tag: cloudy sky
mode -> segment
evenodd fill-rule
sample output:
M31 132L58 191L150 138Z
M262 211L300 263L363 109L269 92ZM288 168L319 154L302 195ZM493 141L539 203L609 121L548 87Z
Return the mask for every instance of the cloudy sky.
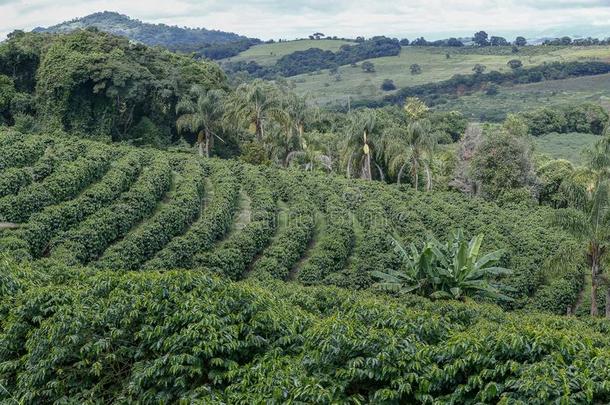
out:
M318 31L331 35L351 37L359 35L369 36L381 34L408 38L423 35L430 39L470 35L476 30L483 29L490 33L507 36L522 34L528 37L568 35L610 37L610 0L368 0L234 0L230 1L214 0L91 0L87 1L69 0L0 0L0 39L15 29L30 30L37 26L47 26L98 11L116 11L147 22L225 30L263 39L277 38L294 39Z

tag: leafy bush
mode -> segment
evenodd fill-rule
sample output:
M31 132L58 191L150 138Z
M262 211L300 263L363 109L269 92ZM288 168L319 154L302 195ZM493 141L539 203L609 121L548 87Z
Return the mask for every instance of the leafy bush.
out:
M353 248L354 240L354 230L352 224L352 217L344 201L331 190L324 190L325 200L324 217L325 225L317 242L309 254L307 259L299 270L298 276L298 280L305 284L321 284L327 276L339 272L344 268Z
M47 146L51 141L47 138L26 136L19 133L11 133L3 137L3 141L0 145L0 171L10 168L27 166L34 162L42 156Z
M112 202L136 180L148 158L147 154L137 151L128 152L125 157L116 162L104 177L98 182L82 193L76 198L47 208L32 215L27 223L14 232L15 236L27 242L29 250L33 257L40 257L46 249L51 239L59 233L77 225L86 218Z
M258 403L267 401L314 403L385 402L408 403L607 403L610 399L610 345L608 321L567 318L536 314L508 314L491 305L449 302L433 304L422 298L396 300L331 288L305 288L294 284L272 283L266 289L255 283L234 283L195 272L137 273L71 271L59 265L23 266L4 260L0 261L0 312L4 320L0 330L0 378L3 388L0 399L37 403L61 401L66 398L79 402L96 401L159 402L200 401L204 403Z
M289 207L287 222L284 231L277 234L271 246L266 249L254 264L252 273L260 277L267 274L277 279L284 280L288 277L290 270L294 267L305 251L313 235L315 223L315 215L316 209L309 197L310 190L305 185L305 176L300 176L296 173L291 173L282 177L284 190L287 190Z
M197 216L201 210L205 177L202 165L198 160L191 158L185 162L178 175L179 177L176 181L176 189L170 193L167 203L155 214L134 230L126 235L122 240L108 248L96 264L96 267L110 269L134 270L140 267L142 263L149 259L175 236L182 234Z
M590 133L601 135L609 118L607 111L599 105L590 103L566 106L551 108L542 108L534 111L521 114L528 126L530 134L534 136L538 136L553 132L562 133L578 132L585 133Z
M458 229L446 243L441 243L434 239L427 241L420 250L413 244L408 247L403 247L398 241L393 240L395 249L402 259L402 266L397 270L389 269L372 273L381 281L375 285L385 290L402 294L415 293L434 299L463 299L467 297L485 297L494 300L511 300L502 293L502 286L492 281L498 276L504 276L512 274L510 270L495 266L502 256L502 251L492 252L480 257L480 251L484 236L480 233L468 242L464 237L462 229Z
M265 169L267 177L270 173L269 169L250 167L246 166L244 170L244 188L251 201L250 221L241 229L233 231L223 242L210 252L202 252L194 257L194 267L203 267L213 272L236 280L244 276L248 266L254 258L265 246L269 241L275 225L276 201L277 196L272 192L269 181L261 171Z

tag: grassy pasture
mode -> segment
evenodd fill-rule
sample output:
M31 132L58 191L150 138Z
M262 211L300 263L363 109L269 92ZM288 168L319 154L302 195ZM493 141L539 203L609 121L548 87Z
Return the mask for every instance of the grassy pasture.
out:
M557 105L576 104L586 102L593 102L598 103L610 110L610 74L595 76L583 77L512 86L500 88L498 94L491 96L481 93L450 99L444 104L436 105L436 109L445 111L456 110L461 112L472 119L486 121L486 120L497 121L502 120L507 113L525 111L551 105Z
M305 39L285 42L278 42L270 44L262 44L254 46L236 56L222 60L224 62L254 61L261 65L272 65L280 58L285 55L298 51L303 51L312 48L319 48L323 50L329 50L334 52L338 51L341 46L345 44L355 44L352 42L341 40L314 40Z
M535 147L537 152L556 159L566 159L578 165L583 163L583 151L587 148L591 146L601 138L597 135L580 133L571 133L565 134L552 133L534 138Z
M388 93L382 91L380 87L384 79L392 79L398 88L450 79L454 74L470 74L476 63L485 65L488 71L492 70L505 71L510 70L506 63L512 59L520 59L526 67L539 65L545 62L564 61L610 60L610 47L537 47L525 48L519 54L506 53L506 50L498 50L494 53L488 53L479 49L429 48L403 47L399 56L370 59L375 64L375 72L367 73L362 70L359 63L355 68L349 65L340 67L337 75L330 74L328 70L300 75L290 78L295 84L297 92L302 94L309 93L318 103L345 103L349 95L353 99L377 99ZM422 68L422 74L412 75L409 68L413 64L419 64Z

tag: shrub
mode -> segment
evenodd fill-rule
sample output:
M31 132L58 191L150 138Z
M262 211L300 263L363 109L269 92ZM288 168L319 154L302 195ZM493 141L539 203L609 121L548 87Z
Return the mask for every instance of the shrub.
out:
M394 84L393 80L389 79L384 79L383 84L382 82L381 89L384 91L391 91L396 89L396 85Z

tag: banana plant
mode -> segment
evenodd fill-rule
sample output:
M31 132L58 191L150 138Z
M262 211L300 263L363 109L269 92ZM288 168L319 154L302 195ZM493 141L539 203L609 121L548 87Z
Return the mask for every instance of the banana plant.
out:
M389 269L384 272L374 272L373 276L381 279L377 286L384 290L401 293L415 293L433 299L451 299L462 300L466 297L485 297L494 300L512 300L501 292L509 289L505 286L493 282L498 277L512 274L510 270L497 266L502 256L503 251L495 251L481 256L481 247L484 237L481 233L468 241L461 230L454 232L449 242L441 243L432 237L425 242L420 250L412 243L408 249L393 237L392 241L396 252L402 260L402 266L398 269Z

